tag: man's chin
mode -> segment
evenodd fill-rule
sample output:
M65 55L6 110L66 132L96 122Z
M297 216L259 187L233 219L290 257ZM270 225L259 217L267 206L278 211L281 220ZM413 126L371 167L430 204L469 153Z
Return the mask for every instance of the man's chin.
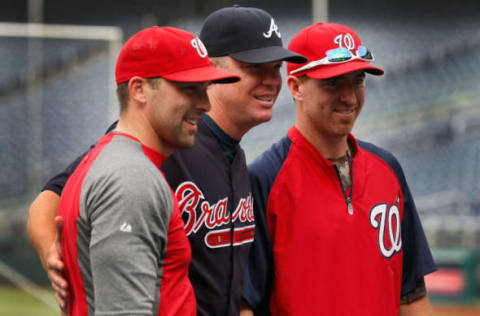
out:
M330 135L333 137L342 138L346 137L351 133L351 129L346 128L344 129L340 129L335 131Z
M189 138L178 139L176 143L175 144L175 148L180 149L184 149L193 147L195 144L195 138L193 137L187 137Z
M272 118L273 117L272 113L268 113L270 114L266 114L261 116L259 116L253 119L254 125L251 127L259 125L263 123L269 122Z

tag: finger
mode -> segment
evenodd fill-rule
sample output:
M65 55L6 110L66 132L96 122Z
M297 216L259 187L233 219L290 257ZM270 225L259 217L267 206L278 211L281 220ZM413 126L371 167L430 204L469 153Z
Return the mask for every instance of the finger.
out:
M66 289L68 288L68 284L63 275L58 272L59 271L49 270L47 274L48 277L51 283L57 285L59 288Z
M64 287L60 286L62 285L53 281L51 281L51 286L53 290L54 290L56 294L58 294L62 297L66 297L67 295L67 291Z
M67 290L63 287L59 283L51 282L52 289L54 290L56 294L58 294L62 297L66 297L67 295Z
M56 300L59 305L62 309L66 307L66 299L65 301L64 296L59 295L59 293L56 293Z
M56 273L60 273L64 268L64 264L61 260L50 257L48 257L47 260L46 265L48 270L50 270L59 271Z
M58 242L58 246L56 240L51 246L48 251L46 257L46 264L47 268L52 269L63 270L64 266L64 264L61 259L61 248Z
M60 287L64 289L68 288L68 284L61 274L56 271L49 271L48 276L48 277L51 281L52 282L56 284Z
M61 307L63 306L60 306L61 310L61 315L59 316L67 316L68 312L68 308L67 307L68 303L68 299L65 304L65 306Z
M54 290L56 294L60 296L64 300L66 299L68 295L68 291L65 287L58 283L52 282L51 283L52 289Z
M51 285L52 289L54 290L55 294L64 300L67 295L67 291L64 289L58 286L58 284L52 282Z

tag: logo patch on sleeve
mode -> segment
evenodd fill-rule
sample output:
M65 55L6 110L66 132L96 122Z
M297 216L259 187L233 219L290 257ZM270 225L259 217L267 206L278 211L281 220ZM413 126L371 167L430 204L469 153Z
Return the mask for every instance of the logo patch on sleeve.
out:
M120 226L120 231L125 232L131 233L130 232L132 231L132 227L129 223L125 222Z

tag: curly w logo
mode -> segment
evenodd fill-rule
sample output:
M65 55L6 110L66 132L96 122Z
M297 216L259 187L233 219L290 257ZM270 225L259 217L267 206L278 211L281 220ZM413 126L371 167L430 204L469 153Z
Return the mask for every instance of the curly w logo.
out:
M374 229L378 229L378 241L379 249L383 256L387 258L391 258L396 253L400 252L402 248L400 214L399 210L397 205L392 205L388 210L388 206L387 202L382 204L379 204L372 208L370 212L370 223ZM388 222L388 235L386 235L385 230Z

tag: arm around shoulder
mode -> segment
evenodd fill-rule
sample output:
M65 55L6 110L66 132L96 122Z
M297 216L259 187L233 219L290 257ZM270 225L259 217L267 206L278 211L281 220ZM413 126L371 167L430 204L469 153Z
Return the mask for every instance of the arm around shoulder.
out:
M45 190L39 194L30 206L27 224L27 232L31 242L37 253L45 270L47 270L46 265L46 258L48 251L56 237L56 228L54 219L57 215L58 206L60 201L60 196L56 193L49 190Z
M56 294L57 301L61 307L66 307L67 288L67 284L62 274L63 264L61 257L61 253L59 239L57 236L63 226L63 222L61 218L57 217L57 213L60 197L54 192L49 190L45 190L38 195L29 208L29 214L27 224L27 230L30 240L38 255Z

